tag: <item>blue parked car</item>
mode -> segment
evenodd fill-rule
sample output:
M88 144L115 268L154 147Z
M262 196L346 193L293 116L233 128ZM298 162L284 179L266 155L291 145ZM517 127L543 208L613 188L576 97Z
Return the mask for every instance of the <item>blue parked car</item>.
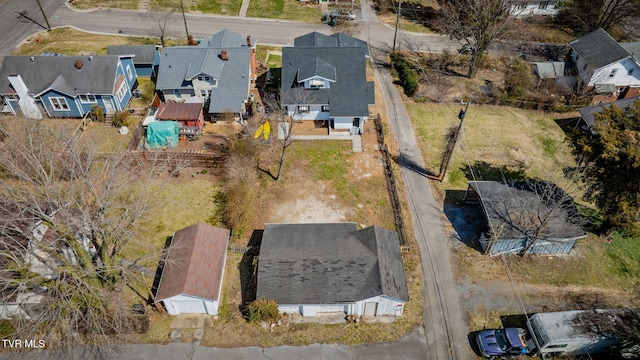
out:
M526 332L524 329L516 328L505 328L503 329L495 329L483 330L478 333L476 337L476 341L480 352L483 356L489 359L505 358L509 358L530 353L525 338Z

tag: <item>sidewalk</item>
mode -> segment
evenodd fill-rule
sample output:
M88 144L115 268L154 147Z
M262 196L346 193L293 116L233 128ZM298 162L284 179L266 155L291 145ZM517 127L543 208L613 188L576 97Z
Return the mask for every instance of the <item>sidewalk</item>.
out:
M243 0L242 3L239 13L238 17L246 17L247 12L250 0Z

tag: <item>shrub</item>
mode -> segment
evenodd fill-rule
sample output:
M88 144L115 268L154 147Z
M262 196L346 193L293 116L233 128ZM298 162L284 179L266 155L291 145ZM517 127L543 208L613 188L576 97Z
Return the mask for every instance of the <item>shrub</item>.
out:
M129 117L128 113L124 111L122 111L114 113L112 122L114 126L118 127L119 128L123 126L129 126L131 122L129 118Z
M530 68L528 64L520 60L516 60L508 69L505 75L505 92L507 97L512 100L523 100L526 96L527 92L532 88L534 83Z
M277 303L274 300L262 298L261 299L257 299L249 304L248 307L247 320L252 323L264 321L271 322L275 322L279 320L281 316L279 312Z
M396 54L392 54L391 57L392 64L398 75L400 85L404 88L404 93L408 96L413 96L416 92L418 88L418 76L416 71L410 63L405 58L400 55Z

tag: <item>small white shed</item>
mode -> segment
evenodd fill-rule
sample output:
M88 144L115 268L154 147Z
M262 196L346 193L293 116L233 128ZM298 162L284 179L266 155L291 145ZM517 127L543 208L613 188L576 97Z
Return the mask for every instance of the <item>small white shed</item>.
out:
M175 232L164 265L161 278L156 295L156 301L163 303L168 313L172 315L195 313L217 315L223 280L229 234L229 230L223 229L202 223L199 223Z

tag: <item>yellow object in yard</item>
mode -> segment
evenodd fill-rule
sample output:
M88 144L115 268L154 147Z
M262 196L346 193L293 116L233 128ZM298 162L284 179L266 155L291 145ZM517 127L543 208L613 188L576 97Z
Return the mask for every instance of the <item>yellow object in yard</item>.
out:
M259 136L263 136L264 140L268 140L270 133L270 124L267 120L265 123L259 126L256 130L254 134L254 139L261 137Z
M271 129L270 130L270 125L269 121L266 121L263 125L263 136L264 140L268 140L269 138L270 133Z

